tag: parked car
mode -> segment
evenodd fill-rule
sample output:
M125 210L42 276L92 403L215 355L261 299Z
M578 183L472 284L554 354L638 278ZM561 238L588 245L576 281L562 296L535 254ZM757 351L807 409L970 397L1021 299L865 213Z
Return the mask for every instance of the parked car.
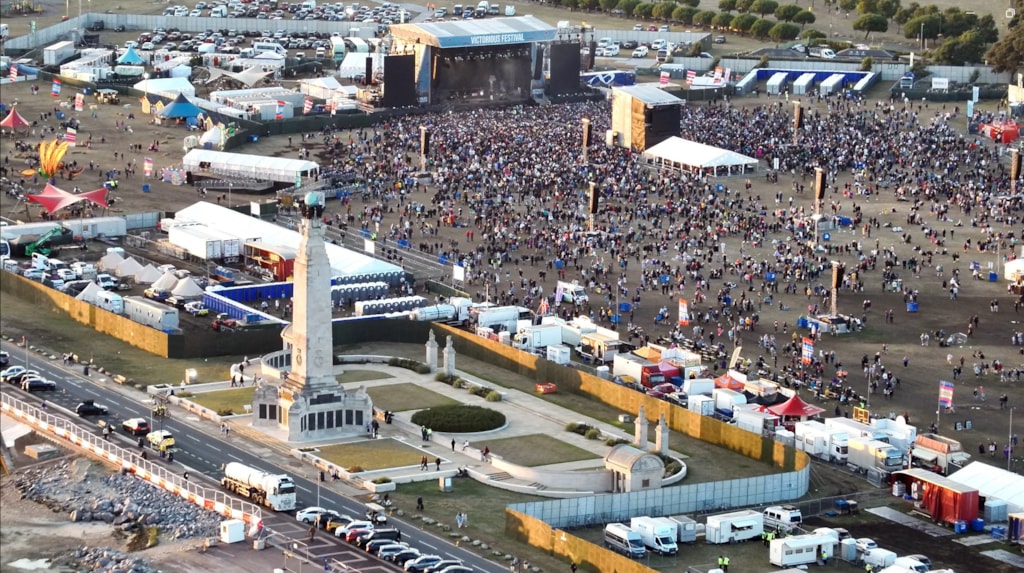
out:
M874 549L878 547L877 543L873 540L869 538L857 538L855 543L857 551L864 552Z
M23 379L28 376L39 375L39 372L35 370L28 370L20 366L15 366L8 369L8 371L14 371L4 377L4 381L17 385L20 385Z
M649 53L649 48L645 46L640 46L634 50L632 54L632 58L646 58Z
M392 542L379 546L374 553L380 558L386 560L391 560L391 557L409 549L408 545L404 543L396 543Z
M0 366L5 366L9 364L9 360L10 356L8 352L6 351L0 351Z
M407 548L403 551L401 551L389 556L388 559L400 566L404 566L404 564L420 556L420 550L412 548Z
M441 571L450 567L457 566L462 566L462 562L459 560L442 560L432 566L427 567L425 570L426 573L437 573Z
M104 416L108 414L108 409L104 406L96 404L93 400L86 400L78 405L75 410L76 414L82 417L93 416Z
M639 44L636 40L627 40L620 43L620 47L625 50L629 50L637 48Z
M424 573L428 568L441 562L442 558L438 555L422 555L406 562L403 567L406 572L413 573Z
M726 36L722 35L719 35L714 38L713 42L716 44L723 44L727 42Z
M341 517L341 514L333 510L317 506L311 506L296 512L296 518L297 520L306 524L316 523L319 518L325 522L332 517Z
M37 376L27 377L22 381L22 389L28 392L41 391L54 391L58 388L56 382Z

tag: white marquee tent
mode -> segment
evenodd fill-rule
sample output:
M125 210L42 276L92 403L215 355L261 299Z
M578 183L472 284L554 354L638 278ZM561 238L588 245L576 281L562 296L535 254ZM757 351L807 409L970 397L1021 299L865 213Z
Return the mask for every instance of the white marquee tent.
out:
M177 97L179 93L183 94L189 98L195 97L195 89L188 78L176 77L171 78L152 78L141 81L133 85L133 88L148 93L158 95L173 99Z
M976 461L949 475L948 479L971 488L977 489L980 495L990 500L996 499L1006 501L1008 513L1024 512L1024 477L986 463Z
M200 223L216 228L221 232L248 241L258 236L260 242L298 250L301 235L296 231L234 211L210 202L198 202L177 212L175 216L175 221ZM332 271L341 276L369 273L383 273L401 271L401 267L328 242L326 248Z
M189 151L183 158L183 166L186 171L197 173L203 172L258 180L294 183L301 178L311 178L319 171L319 165L313 161L225 152L195 148Z
M759 161L754 158L735 152L676 137L672 137L644 151L644 157L655 164L667 166L689 171L696 170L705 170L715 175L743 174L747 169L756 170Z
M1024 258L1007 261L1004 266L1004 279L1010 281L1016 281L1018 277L1024 277Z
M78 300L87 302L91 304L96 304L97 295L104 290L94 282L90 282L75 298Z
M341 89L341 84L332 76L323 77L301 80L300 85L300 92L315 98L326 100L332 99L337 91Z
M115 252L110 252L102 257L99 262L99 269L106 272L110 272L116 269L125 259Z

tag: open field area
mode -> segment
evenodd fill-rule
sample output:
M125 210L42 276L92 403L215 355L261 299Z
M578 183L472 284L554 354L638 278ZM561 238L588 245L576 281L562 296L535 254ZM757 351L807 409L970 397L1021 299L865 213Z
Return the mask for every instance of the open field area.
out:
M372 370L345 369L342 374L336 377L337 381L342 384L358 382L365 382L379 380L390 379L394 377L389 373Z
M479 443L489 448L491 452L512 463L528 467L532 467L598 458L593 454L553 437L541 434L532 434L523 436L493 440L480 440Z
M375 439L346 444L342 444L320 447L316 455L336 465L350 470L356 466L366 471L371 471L394 467L417 466L420 462L423 452L395 439ZM433 459L431 459L431 467L433 467Z
M189 400L216 412L227 411L231 411L235 414L240 414L244 413L244 405L251 405L255 387L249 387L239 388L194 394Z
M368 387L367 390L376 408L398 412L423 409L458 404L458 402L414 383L402 383Z

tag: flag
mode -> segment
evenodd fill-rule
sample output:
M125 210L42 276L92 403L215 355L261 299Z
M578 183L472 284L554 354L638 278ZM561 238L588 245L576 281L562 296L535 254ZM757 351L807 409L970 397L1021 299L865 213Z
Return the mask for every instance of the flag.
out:
M559 284L556 288L556 291L554 299L555 303L558 304L563 300L564 294L564 289L559 282Z
M731 76L731 68L725 68L723 75L724 84L725 83L729 83Z
M154 113L158 112L163 110L165 106L163 102L161 101L157 101L157 103L151 107L155 110Z
M690 322L690 317L688 307L688 302L684 299L680 298L678 302L678 326L688 326Z
M801 360L803 364L811 364L813 360L814 350L814 342L812 338L806 337L802 337L802 351Z
M664 71L660 73L660 77L659 81L660 85L667 85L669 82L670 77L670 73L668 72L664 72Z
M948 381L940 381L939 388L939 408L953 408L954 383Z
M276 104L275 120L283 120L283 113L286 102L278 100Z
M65 140L68 144L69 147L75 147L77 138L77 130L69 126L66 131Z
M714 70L714 79L720 79L722 76L723 69L721 66L717 66Z
M333 99L331 99L328 103L330 113L333 117L336 114L337 102Z
M81 112L84 108L84 95L80 93L75 95L75 101L74 108L76 112Z
M10 81L15 82L17 79L18 74L17 67L13 62L10 66L9 73L9 77Z
M305 98L303 108L303 114L308 114L312 111L313 107L313 100L310 98Z
M153 159L148 157L144 158L143 168L144 176L147 177L151 177L153 174Z
M52 97L59 97L61 90L62 85L60 79L54 79L52 84L51 93Z
M696 77L696 71L694 70L688 70L686 74L686 81L687 85L692 85L693 82Z

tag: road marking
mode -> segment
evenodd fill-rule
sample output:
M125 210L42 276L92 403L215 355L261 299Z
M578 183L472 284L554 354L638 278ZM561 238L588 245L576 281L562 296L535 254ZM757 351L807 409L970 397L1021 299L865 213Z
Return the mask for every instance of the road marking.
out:
M119 402L112 400L108 399L107 402L108 402L115 405L119 407L121 407L121 405Z
M198 442L201 440L199 440L195 437L191 435L186 434L186 437L194 441Z
M87 387L84 388L84 390L89 393L96 396L100 396L100 394L92 389Z
M211 444L208 444L208 447L213 450L219 452L223 451ZM233 457L235 456L230 456Z
M228 454L229 457L241 463L243 460L231 454Z
M308 493L312 493L312 490L306 488L300 485L296 485L297 489L298 489L302 490Z
M423 541L420 541L421 544L425 546L430 548L432 550L437 551L437 547Z

